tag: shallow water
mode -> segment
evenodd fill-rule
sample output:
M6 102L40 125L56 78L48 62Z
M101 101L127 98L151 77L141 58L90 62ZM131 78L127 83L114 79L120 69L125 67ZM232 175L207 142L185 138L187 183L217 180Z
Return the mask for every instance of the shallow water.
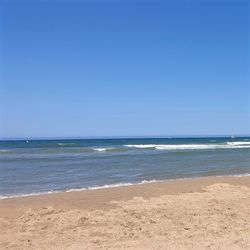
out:
M180 178L189 178L203 176L238 175L246 175L250 174L250 137L242 137L240 138L177 138L155 139L103 139L81 140L43 140L21 141L0 141L0 194L1 198L38 193L42 193L71 190L75 189L94 188L133 184L148 181L153 181Z

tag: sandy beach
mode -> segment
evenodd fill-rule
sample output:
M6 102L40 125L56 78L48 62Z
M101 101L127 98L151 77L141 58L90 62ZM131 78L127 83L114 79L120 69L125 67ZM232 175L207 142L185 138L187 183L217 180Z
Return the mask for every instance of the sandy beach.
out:
M208 177L189 180L179 180L114 188L54 194L0 200L0 249L228 249L250 249L250 177Z

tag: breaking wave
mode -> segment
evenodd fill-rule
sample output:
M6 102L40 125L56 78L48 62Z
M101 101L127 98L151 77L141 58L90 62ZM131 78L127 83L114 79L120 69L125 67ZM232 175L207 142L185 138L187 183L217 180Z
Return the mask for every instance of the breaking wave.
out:
M250 147L250 141L240 141L238 142L227 142L228 145L234 146L249 145Z
M202 177L185 177L183 178L172 179L158 180L154 179L150 180L144 180L139 182L131 183L129 182L125 183L121 183L109 184L98 186L93 186L89 187L79 188L64 190L59 190L44 192L36 192L24 194L20 194L4 196L0 195L0 200L12 198L35 196L53 194L61 193L78 192L82 191L91 190L105 189L112 188L129 186L147 184L152 183L156 183L180 180L190 180L200 178ZM222 175L212 176L215 177L245 177L250 176L250 173L246 173L244 174L226 175Z
M245 142L227 142L223 144L171 144L142 144L126 145L123 146L131 148L147 149L166 150L196 150L213 149L217 149L244 148L250 148L250 142L249 142L243 141Z
M111 151L115 149L113 148L93 148L94 151L103 152L107 151Z
M57 143L58 146L70 146L75 145L75 143Z
M138 185L149 183L163 182L161 181L163 180L158 180L152 179L154 180L144 180L140 182L133 183L127 182L129 183L123 183L107 184L99 186L95 186L80 188L71 189L63 191L59 190L44 192L35 192L27 194L20 194L5 196L1 196L0 194L0 200L4 199L13 198L23 197L34 196L45 195L50 194L54 194L66 192L74 192L90 190L104 189L111 188L127 186Z

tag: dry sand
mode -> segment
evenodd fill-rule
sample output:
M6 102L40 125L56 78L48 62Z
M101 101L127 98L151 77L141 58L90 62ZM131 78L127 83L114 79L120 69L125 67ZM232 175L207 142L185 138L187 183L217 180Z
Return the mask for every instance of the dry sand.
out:
M8 199L0 201L0 249L143 249L246 249L250 249L250 177L211 177L191 180L182 180L107 189L46 195L30 197Z

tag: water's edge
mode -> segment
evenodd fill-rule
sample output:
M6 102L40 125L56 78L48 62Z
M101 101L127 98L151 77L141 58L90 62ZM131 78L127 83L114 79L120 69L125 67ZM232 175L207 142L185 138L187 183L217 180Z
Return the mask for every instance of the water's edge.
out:
M46 195L63 193L76 192L81 192L91 190L107 189L112 188L123 187L140 185L145 184L156 183L160 183L174 181L187 180L191 180L204 178L233 177L239 178L240 177L246 177L250 176L250 172L245 174L231 175L205 176L201 176L182 178L169 179L161 180L154 180L156 179L150 180L144 180L140 182L130 183L119 183L107 185L88 187L84 188L80 188L64 190L56 190L45 192L30 193L17 195L4 196L0 196L0 200L12 199L26 197L41 196Z

